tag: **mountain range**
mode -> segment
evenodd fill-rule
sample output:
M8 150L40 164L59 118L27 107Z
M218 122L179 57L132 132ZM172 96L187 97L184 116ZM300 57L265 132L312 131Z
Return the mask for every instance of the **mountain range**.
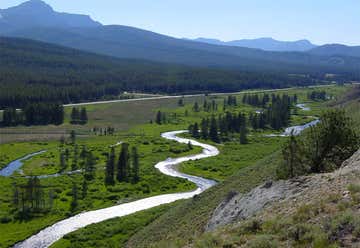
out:
M132 27L117 25L104 25L93 20L89 16L56 12L51 7L41 0L31 0L17 6L0 10L0 35L4 36L30 39L59 45L95 53L119 58L148 60L165 63L180 64L191 66L219 68L246 71L277 72L303 74L312 74L327 73L357 75L360 70L360 59L356 58L359 48L343 46L338 50L322 46L313 48L311 43L306 41L300 41L293 43L282 42L269 39L248 40L238 41L230 45L209 44L210 42L202 42L179 39ZM266 51L271 50L298 50L311 49L306 52L292 52ZM241 47L239 46L246 43L255 48Z
M300 40L291 42L289 41L279 41L272 38L245 39L225 42L217 39L198 38L193 41L211 44L215 45L228 46L244 47L257 49L261 49L267 51L280 51L278 52L295 51L302 52L311 50L316 47L318 47L307 40Z

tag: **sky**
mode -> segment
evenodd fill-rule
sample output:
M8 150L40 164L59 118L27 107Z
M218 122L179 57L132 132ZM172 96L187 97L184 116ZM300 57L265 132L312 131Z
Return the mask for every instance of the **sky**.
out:
M194 38L201 37L221 39L225 41L248 38L271 37L276 39L289 41L303 39L308 39L314 43L319 45L327 43L340 43L350 45L360 45L360 0L175 0L44 0L57 11L63 12L87 14L104 24L116 24L136 27L179 38ZM0 8L2 9L19 4L25 0L0 0Z

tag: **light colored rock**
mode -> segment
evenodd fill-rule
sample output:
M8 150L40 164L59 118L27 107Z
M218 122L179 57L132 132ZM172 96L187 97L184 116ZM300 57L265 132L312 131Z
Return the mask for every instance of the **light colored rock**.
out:
M290 201L294 204L301 204L301 202L307 202L315 198L323 196L327 194L336 192L336 190L342 190L338 193L345 195L349 194L343 190L350 181L346 176L353 177L360 173L360 149L352 157L345 161L340 169L332 173L320 174L309 176L305 176L289 180L282 180L274 182L269 181L262 185L255 188L246 194L237 194L231 193L215 210L206 227L207 232L213 230L220 226L249 218L270 207L275 203Z

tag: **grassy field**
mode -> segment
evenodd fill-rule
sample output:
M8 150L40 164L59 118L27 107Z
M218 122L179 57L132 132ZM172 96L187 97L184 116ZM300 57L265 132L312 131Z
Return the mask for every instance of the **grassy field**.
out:
M63 136L68 136L71 130L75 130L80 134L86 136L91 135L91 129L95 127L104 127L111 126L115 128L117 132L123 131L127 131L135 126L147 123L154 118L155 114L158 109L164 109L178 111L178 98L172 98L168 99L163 99L129 102L123 102L88 105L86 106L89 118L89 122L85 125L70 125L69 120L72 107L66 107L66 120L64 124L59 126L50 125L46 126L37 126L25 127L27 126L4 128L0 128L0 144L4 144L12 142L23 141L39 141L59 139ZM321 102L313 103L307 99L307 93L316 90L325 90L335 97L340 95L349 89L350 86L342 87L328 86L319 88L302 88L279 91L278 93L297 94L300 103L308 103L312 107L312 111L306 111L308 115L316 115L320 114L322 106ZM191 108L194 102L202 103L205 96L196 96L194 97L185 97L185 103ZM207 100L217 99L219 104L222 104L225 95L219 96L209 96ZM247 91L236 94L239 98ZM242 106L243 110L249 109L248 106ZM277 91L267 91L270 94Z
M0 247L6 247L29 236L42 228L68 216L86 210L97 209L149 196L172 192L179 192L193 189L194 185L185 180L172 178L162 175L154 168L154 164L169 157L175 157L198 153L200 148L189 150L187 145L183 145L160 138L160 132L187 129L188 125L204 117L223 112L222 105L225 96L206 96L208 101L215 100L219 105L218 111L210 113L202 111L198 112L191 111L193 104L197 101L201 107L205 96L185 99L185 107L177 106L178 99L165 99L126 103L113 103L87 106L89 123L83 126L66 124L56 127L52 126L40 127L20 127L0 130L0 132L14 132L1 141L6 144L0 145L1 153L7 156L0 156L3 165L28 153L44 149L48 151L25 162L23 172L28 175L56 174L61 169L59 163L59 137L75 129L79 135L77 141L79 146L86 145L96 156L96 177L88 186L88 195L79 201L79 206L75 212L70 212L71 188L73 183L80 185L82 181L82 174L42 179L42 184L55 189L57 193L55 206L51 212L26 221L17 221L12 204L12 184L25 182L24 178L0 178L0 218L4 219L0 225L2 232L0 239ZM219 180L220 184L204 194L184 203L173 207L144 231L143 237L156 242L166 235L174 241L177 235L187 235L191 232L200 232L211 211L225 196L232 189L244 192L263 181L272 177L278 158L277 151L285 140L279 137L267 138L262 134L274 132L271 130L260 132L251 132L249 137L250 143L246 145L239 145L237 136L231 141L216 145L222 153L217 157L185 163L180 168L183 172ZM104 165L109 147L120 141L127 142L132 146L138 147L140 154L141 172L141 180L138 184L121 183L108 187L104 186ZM299 111L292 119L292 124L302 124L311 119L308 115L318 116L328 103L309 101L306 96L311 89L293 89L281 93L297 94L300 102L313 107L311 111ZM143 222L137 220L137 215L126 217L126 221L130 221L134 227L125 234L121 234L124 228L120 228L123 220L111 220L109 228L114 227L116 239L110 242L125 242L136 230L152 221L151 216ZM92 225L90 231L82 230L57 244L69 247L71 240L88 240L83 247L95 247L97 243L90 240L96 240L101 236L96 236L92 230L99 230L102 224ZM105 136L96 135L90 130L94 127L108 127L115 127L116 131L115 135ZM166 112L169 123L162 125L148 123L154 119L157 109ZM227 110L236 112L240 111L247 113L254 112L257 108L247 105L239 104ZM336 98L347 90L347 87L330 87L325 89ZM173 234L158 225L170 220L176 230ZM29 140L44 139L38 133L51 133L45 138L51 141L33 142L15 142L24 139ZM140 236L136 234L130 243L141 244ZM25 137L19 134L25 130L32 130L33 134ZM184 220L180 226L173 218L180 219L180 214L184 214ZM202 206L196 202L203 198L210 203ZM74 148L72 144L65 145L71 153ZM72 108L66 108L67 116ZM59 132L53 137L51 131ZM149 214L157 217L156 211ZM145 235L147 229L151 237ZM101 234L104 239L111 238ZM118 155L120 146L115 150ZM194 206L197 211L190 211ZM71 164L71 156L67 164ZM192 226L192 219L196 224Z
M67 235L58 242L51 246L51 248L69 248L102 247L112 248L125 246L129 238L141 229L142 227L146 226L170 209L178 205L180 202L160 206L125 217L112 219L98 224L91 225L80 230Z
M76 183L80 190L83 179L81 174L43 179L41 181L42 185L46 187L51 188L56 192L56 196L52 212L24 221L17 220L12 205L13 183L24 184L27 180L21 177L9 178L1 178L0 183L0 218L5 220L0 225L2 232L0 239L0 247L6 247L24 238L48 225L56 221L85 210L98 209L154 195L190 190L194 189L195 185L183 179L168 177L162 174L154 168L154 164L169 157L175 157L194 153L199 153L200 149L196 147L189 151L187 145L165 140L160 137L160 131L154 136L122 136L108 137L104 136L81 140L78 141L79 145L86 144L88 148L93 151L97 160L97 167L95 179L88 183L88 192L86 198L80 200L78 208L75 212L70 212L70 204L72 196L71 190L73 183ZM140 154L140 162L141 166L140 173L141 180L137 184L127 183L118 183L113 186L104 186L104 175L105 153L109 151L109 146L120 139L125 142L129 142L132 146L137 146ZM27 161L24 166L24 173L29 173L33 175L42 174L52 174L58 172L59 168L57 149L55 143L50 146L47 152ZM119 147L115 150L119 153ZM51 164L54 166L47 166Z

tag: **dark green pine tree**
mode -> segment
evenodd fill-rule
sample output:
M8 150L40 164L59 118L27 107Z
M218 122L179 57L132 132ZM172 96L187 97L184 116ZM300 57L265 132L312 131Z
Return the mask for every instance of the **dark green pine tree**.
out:
M188 149L191 150L193 149L193 146L190 140L188 143Z
M86 108L81 108L80 116L80 120L81 124L86 124L88 122L88 118Z
M161 111L158 111L156 117L155 122L159 125L163 124L162 123L162 118L163 120Z
M178 101L178 106L184 106L184 97L181 97Z
M199 127L198 123L196 122L193 127L192 132L192 136L195 138L200 138Z
M133 183L137 183L140 179L140 169L139 160L139 156L138 152L137 147L132 147L132 153L131 151L132 161L132 177Z
M71 121L70 119L71 124L78 124L80 121L80 114L78 109L74 107L72 108L71 117Z
M221 142L220 141L218 133L218 127L217 122L214 116L213 115L210 121L210 125L209 136L211 140L217 143Z
M86 179L84 176L82 183L82 199L86 198L88 189L88 184Z
M78 146L76 143L74 146L74 152L72 164L71 166L73 171L77 170L78 166L78 162L79 152Z
M245 123L240 127L240 144L246 144L248 143L247 134L247 129Z
M60 104L56 104L55 106L54 104L53 119L53 124L57 125L61 125L64 121L64 107Z
M87 180L91 180L95 178L95 168L96 160L92 152L90 151L88 151L86 156L85 167L85 177Z
M76 133L73 129L70 134L71 143L74 144L76 143Z
M203 120L202 118L201 127L201 137L204 139L208 139L209 133L208 120L204 118Z
M123 143L121 149L121 151L119 157L117 168L117 179L119 182L123 182L128 180L127 175L128 175L128 171L127 170L129 167L129 146L127 143Z
M74 182L72 188L72 200L70 206L70 211L73 212L75 211L78 206L78 191L77 186Z
M306 173L308 169L306 165L306 163L302 157L304 153L302 147L299 142L293 134L292 133L288 141L284 147L283 146L282 153L284 162L283 166L282 171L281 171L276 172L282 176L280 177L288 178L292 178Z
M109 153L107 162L105 172L105 184L108 185L114 185L115 182L114 178L115 164L115 151L114 147L112 147L110 153Z
M195 112L199 112L200 110L200 108L198 102L195 102L193 107L193 111Z
M67 167L66 157L65 153L61 151L60 154L60 169L61 171L65 171Z

